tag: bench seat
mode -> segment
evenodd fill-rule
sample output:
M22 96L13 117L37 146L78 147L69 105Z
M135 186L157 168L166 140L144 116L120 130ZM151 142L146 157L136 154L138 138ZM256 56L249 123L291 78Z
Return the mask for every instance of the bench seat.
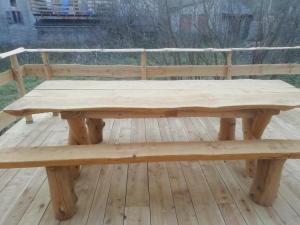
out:
M104 144L84 145L45 147L27 147L4 149L0 149L0 168L13 168L42 167L46 168L50 193L54 212L57 219L64 220L71 218L76 212L76 204L77 198L74 188L74 182L78 169L78 165L101 164L126 163L173 161L204 160L257 160L257 167L255 176L250 191L250 196L254 202L264 206L271 206L276 197L279 187L282 169L286 159L295 158L300 158L300 140L248 140L244 141L227 141L205 142L177 142L126 144Z
M29 147L2 149L0 153L0 168L15 168L38 167L67 166L77 165L98 164L129 163L148 162L171 161L206 160L246 160L269 159L283 159L300 158L300 140L248 140L246 141L227 141L205 142L176 142L154 143L116 144L83 145L71 146L39 147Z

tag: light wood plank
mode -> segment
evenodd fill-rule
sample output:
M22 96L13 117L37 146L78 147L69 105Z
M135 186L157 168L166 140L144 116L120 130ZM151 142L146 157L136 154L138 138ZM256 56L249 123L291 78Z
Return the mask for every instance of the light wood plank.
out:
M111 163L129 163L146 162L198 160L230 160L253 159L287 159L300 158L299 140L267 140L259 141L253 140L251 141L230 141L208 142L200 142L188 143L184 142L168 143L130 144L109 145L105 144L99 145L92 145L44 147L5 149L0 152L0 168L30 167L51 166L61 166L81 164L82 165L88 164Z
M87 223L87 225L102 224L104 219L106 207L107 202L111 183L113 168L114 170L114 165L102 165L101 168L100 175L98 179L98 183L95 192L92 204L91 203L90 211ZM113 120L107 120L109 121L105 121L106 125L104 129L103 138L103 142L107 144L108 142L109 144L109 137L112 137L112 129L114 122Z
M121 78L138 77L141 75L141 71L140 66L128 65L91 65L69 64L52 64L48 66L52 73L53 77L58 77L65 76L74 77L78 76L89 77L108 77ZM25 64L26 75L31 75L41 77L46 77L47 73L45 73L44 66L43 64Z
M170 225L178 225L174 203L172 196L168 174L165 163L148 163L149 189L150 198L151 220L151 225L159 225L163 224ZM162 141L163 136L161 136L157 120L153 119L145 119L146 133L146 141L148 142L153 141L157 142Z
M149 205L148 174L148 167L146 163L139 163L137 164L130 164L128 170L127 190L126 199L125 215L126 217L124 224L132 225L136 224L145 225L150 225L150 209ZM131 143L141 143L145 142L146 135L145 134L145 123L144 119L139 119L135 120L132 120L131 129Z
M140 114L149 114L149 110L153 113L160 113L168 117L177 116L180 112L199 113L219 113L231 111L263 109L267 110L288 110L293 108L300 107L300 90L283 82L274 81L244 80L230 80L222 81L148 81L122 82L116 81L110 88L111 82L99 81L93 82L97 89L89 88L83 91L81 81L60 81L67 87L73 87L71 88L43 90L39 87L20 99L10 105L3 110L6 112L15 115L22 115L32 113L70 111L98 111L115 113L121 111L125 111ZM159 83L161 89L153 89L152 86ZM129 86L139 85L140 83L141 87L133 89ZM194 88L187 90L189 85ZM64 100L68 97L68 101Z
M170 182L172 194L177 216L178 223L179 225L198 224L198 219L196 215L192 200L186 184L184 176L182 171L180 162L171 162L173 163L168 162L166 165ZM184 131L182 127L178 126L179 120L171 117L167 119L161 119L159 122L161 136L163 141L184 141L185 139ZM168 128L171 131L163 131Z
M263 75L284 75L282 74L290 75L299 74L300 72L300 64L262 64L254 65L256 64L252 65L234 65L230 68L232 68L231 74L232 72L232 76L242 76L247 75L245 76L254 75L258 76Z
M112 175L113 179L112 178L111 183L107 203L103 224L106 225L112 224L117 225L123 225L124 217L125 213L126 195L126 188L128 169L128 165L115 165L113 169ZM111 134L110 141L121 143L129 143L130 137L130 128L128 120L123 120L121 124L121 121L115 121L113 129L115 128L117 132Z
M22 48L19 48L3 53L0 54L0 59L2 59L15 55L25 52L25 48L21 47Z
M248 194L243 193L234 179L231 174L222 162L217 162L216 161L215 166L217 170L223 179L224 182L231 194L234 200L241 212L247 224L256 225L263 225L263 223L259 216L255 213L254 207L255 203L250 200L248 196Z
M196 65L198 66L190 65L178 65L174 66L148 66L147 69L147 75L150 80L150 78L161 77L167 77L178 76L182 77L201 76L225 76L226 71L226 67L222 65Z
M218 173L212 162L210 162L203 165L201 165L202 170L204 174L216 201L221 211L221 212L226 224L236 224L247 225L237 206L234 201L232 196L223 181L221 177Z
M142 63L142 66L126 65L92 65L70 64L51 64L48 68L52 71L53 75L58 77L63 76L67 76L74 77L78 76L93 77L112 77L119 78L140 77L144 77L147 73L147 78L180 76L180 77L203 76L211 76L228 77L228 69L227 65L183 65L161 66L149 66L145 67ZM253 75L257 76L272 75L295 75L300 73L300 64L254 64L250 65L230 65L230 76L246 76ZM25 64L25 75L32 75L40 77L47 77L48 72L44 70L44 64ZM144 72L146 67L146 73Z
M34 175L26 187L21 193L19 198L17 198L17 201L12 204L10 209L7 213L5 217L4 215L0 221L0 224L11 225L17 225L18 223L21 219L29 206L34 200L36 196L36 195L45 181L46 179L46 175L44 170L42 169L37 169L34 174Z

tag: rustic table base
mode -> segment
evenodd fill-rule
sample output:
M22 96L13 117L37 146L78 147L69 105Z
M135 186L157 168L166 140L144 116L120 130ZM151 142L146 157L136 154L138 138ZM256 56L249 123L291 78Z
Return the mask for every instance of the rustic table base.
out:
M260 205L267 206L271 206L276 198L278 191L280 183L281 175L284 164L286 160L284 159L275 159L271 160L257 160L257 169L250 191L250 196L252 200Z
M46 168L49 182L49 186L54 212L57 219L62 220L70 218L76 211L76 202L77 198L74 189L74 180L80 176L80 166L64 167L52 167ZM276 197L279 186L281 174L285 160L258 160L256 169L256 161L246 161L246 173L251 176L254 176L253 182L250 193L251 198L257 203L261 205L268 206L272 204ZM94 118L86 118L79 114L71 114L67 116L64 113L62 118L67 119L69 126L69 145L96 144L103 142L103 129L105 125L102 119ZM274 112L263 111L259 111L252 117L243 117L243 132L245 140L260 139L266 127L274 114ZM221 118L220 123L219 140L235 140L235 132L236 118Z
M256 160L246 160L246 175L254 178L253 181L250 192L250 195L254 202L264 206L271 206L275 199L276 198L280 182L281 175L285 159L280 160L276 159L277 160L258 160L256 163ZM262 111L258 111L254 117L246 117L242 118L243 132L244 140L261 139L262 136L265 129L271 120L275 112ZM220 121L219 140L235 140L235 118L221 118Z
M75 214L76 210L76 204L77 198L74 189L74 180L80 176L80 165L76 166L62 167L52 167L46 168L47 172L48 179L53 209L55 214L55 217L60 220L65 220L71 218ZM68 141L69 145L97 144L103 142L103 129L105 125L102 119L87 119L75 114L76 115L69 116L67 119L69 127L69 137Z
M65 220L71 218L76 212L76 205L77 197L74 190L74 181L71 175L73 173L69 170L73 169L69 167L47 167L46 169L47 173L49 188L53 209L56 218L60 220Z

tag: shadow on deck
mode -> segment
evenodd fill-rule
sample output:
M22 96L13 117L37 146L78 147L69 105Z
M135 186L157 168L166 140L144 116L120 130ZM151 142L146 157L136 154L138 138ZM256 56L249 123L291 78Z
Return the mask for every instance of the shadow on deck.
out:
M278 197L273 207L265 208L257 205L249 199L248 195L251 179L244 176L243 161L179 162L88 166L83 167L81 176L76 185L76 191L78 195L78 212L71 220L60 222L54 219L49 196L46 174L43 168L39 168L0 170L0 224L5 225L17 224L21 225L54 224L82 224L95 225L110 224L114 225L123 224L159 225L166 224L174 225L205 224L227 225L236 224L299 224L300 218L300 163L296 160L287 160L284 171ZM104 130L104 143L121 143L155 141L189 141L212 140L217 138L218 119L208 118L172 118L168 119L138 119L106 120L106 126ZM34 115L35 123L26 126L24 120L20 121L0 137L0 147L52 145L63 145L67 143L67 123L58 117L53 117L49 114ZM266 130L263 138L300 139L300 110L293 110L274 117L271 123ZM237 138L241 139L241 121L237 122Z

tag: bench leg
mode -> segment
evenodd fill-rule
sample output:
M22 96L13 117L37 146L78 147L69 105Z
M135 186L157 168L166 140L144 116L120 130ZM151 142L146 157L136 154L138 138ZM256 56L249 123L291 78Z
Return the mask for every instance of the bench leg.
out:
M219 140L234 140L235 138L235 128L236 122L235 118L221 118L220 121L220 125L219 136Z
M69 126L69 139L68 141L69 145L80 145L89 144L89 142L86 124L85 122L85 118L79 117L74 117L76 118L71 118L67 119ZM80 167L79 165L77 166L73 166L71 170L71 174L75 180L77 178L80 176Z
M273 159L271 160L258 160L257 165L257 171L256 171L250 191L250 196L254 202L264 206L271 206L276 198L280 183L281 174L282 172L283 166L286 160L284 159Z
M259 139L261 139L261 135L262 136L265 129L269 123L271 119L273 114L265 112L263 113L257 113L257 115L253 118L244 118L242 119L243 133L244 140ZM246 175L250 177L254 177L257 165L257 164L256 160L246 160L245 163L245 171Z
M105 125L105 122L101 119L97 119L87 118L86 121L87 126L88 130L89 140L91 144L98 144L102 142L103 140L103 129Z
M65 220L71 218L75 214L76 210L76 205L77 197L74 191L74 182L70 174L70 167L47 167L46 169L47 173L49 188L53 209L55 216L58 220Z

